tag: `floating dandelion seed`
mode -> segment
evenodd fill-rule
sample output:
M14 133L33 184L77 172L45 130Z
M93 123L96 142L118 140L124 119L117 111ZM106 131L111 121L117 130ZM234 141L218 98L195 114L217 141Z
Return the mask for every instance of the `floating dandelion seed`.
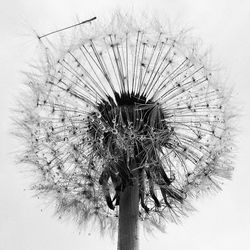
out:
M41 193L51 193L57 202L57 211L60 215L73 214L81 225L89 220L99 220L102 229L116 226L121 194L129 186L138 185L139 218L144 222L162 228L162 218L176 222L191 209L190 200L204 192L219 189L222 178L230 178L232 168L229 155L231 148L229 117L227 98L221 88L217 86L210 72L196 54L196 50L185 45L181 35L173 36L162 29L151 27L139 29L124 19L120 23L116 20L102 32L89 35L84 34L79 43L69 48L59 58L47 49L47 62L39 75L29 76L29 86L32 92L29 102L24 104L21 122L23 136L26 140L26 152L23 161L35 165L41 180L33 187Z

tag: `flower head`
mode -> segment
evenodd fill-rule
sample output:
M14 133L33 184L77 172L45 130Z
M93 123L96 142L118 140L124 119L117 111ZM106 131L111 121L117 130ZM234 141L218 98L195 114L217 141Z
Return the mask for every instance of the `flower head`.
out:
M199 194L212 189L217 190L222 178L230 178L231 166L229 157L230 141L229 113L227 107L227 98L202 60L198 57L194 48L186 46L181 35L173 36L161 28L149 27L139 29L123 18L122 22L113 21L104 31L97 31L83 34L75 44L64 51L61 56L55 56L50 50L46 50L46 60L39 74L30 75L28 84L32 92L30 100L23 105L21 118L22 134L26 141L26 152L21 161L33 164L40 175L39 183L33 187L41 193L50 193L57 202L59 213L74 214L80 224L92 218L98 219L102 227L110 226L116 220L120 193L125 187L133 184L132 180L137 174L139 179L140 218L145 221L149 221L156 225L161 224L162 217L176 221L191 208L190 201Z

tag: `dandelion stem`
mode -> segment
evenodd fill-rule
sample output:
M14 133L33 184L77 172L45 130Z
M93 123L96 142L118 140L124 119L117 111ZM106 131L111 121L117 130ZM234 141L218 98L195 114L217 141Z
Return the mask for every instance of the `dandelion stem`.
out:
M139 189L138 176L134 174L133 184L132 186L128 186L122 191L120 195L119 216L119 222L118 243L118 250L138 250L139 241L138 236L138 229L139 207ZM136 168L135 162L131 164L132 169Z

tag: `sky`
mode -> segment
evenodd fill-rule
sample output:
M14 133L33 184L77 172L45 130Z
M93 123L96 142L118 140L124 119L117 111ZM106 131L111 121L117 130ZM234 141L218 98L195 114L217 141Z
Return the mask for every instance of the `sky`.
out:
M11 110L14 106L22 84L25 78L22 72L29 69L29 63L33 61L38 54L38 49L34 40L32 30L36 30L40 34L71 25L76 22L76 17L83 20L93 17L110 16L116 9L120 9L135 13L143 12L155 16L165 17L178 27L192 28L191 32L195 37L199 37L205 47L209 49L212 59L220 68L226 85L233 88L233 100L239 116L235 123L237 131L235 146L234 165L235 169L232 181L226 182L221 192L215 196L205 197L195 202L196 212L182 220L182 225L168 224L166 234L157 232L153 235L140 235L140 243L141 249L202 250L223 250L250 249L249 237L250 233L250 170L249 166L250 158L249 142L250 138L250 97L250 84L249 80L250 64L250 3L246 0L237 1L231 0L133 0L122 1L108 0L104 1L98 0L87 1L83 0L9 0L1 3L0 12L0 80L0 161L0 250L76 250L89 249L93 250L110 249L116 249L116 239L112 240L108 237L100 237L94 229L79 233L78 229L73 222L66 222L58 220L53 214L53 207L39 200L32 197L32 192L26 191L32 178L25 170L15 164L15 153L21 145L10 135L11 127Z

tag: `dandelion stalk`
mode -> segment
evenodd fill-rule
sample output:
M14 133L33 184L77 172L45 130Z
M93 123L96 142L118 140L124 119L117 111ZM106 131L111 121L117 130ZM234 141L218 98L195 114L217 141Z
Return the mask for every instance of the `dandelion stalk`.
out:
M121 192L120 196L119 213L118 246L117 250L124 250L129 249L134 250L138 249L139 241L138 229L139 209L139 185L138 178L136 175L133 181L133 186L128 186Z
M105 28L97 29L98 25L84 30L78 42L67 48L63 54L59 55L46 48L46 61L37 74L29 74L28 85L31 91L28 99L20 104L21 116L18 121L19 131L18 135L25 139L25 151L20 161L33 165L40 179L33 187L41 195L51 195L57 204L57 213L61 216L73 216L80 225L98 222L102 231L116 231L119 220L118 239L118 250L138 250L138 220L142 221L146 229L151 231L152 225L163 230L165 220L177 222L192 210L191 201L202 193L219 190L223 179L231 177L231 139L230 112L227 95L218 84L206 65L199 57L193 46L187 46L181 34L173 35L158 26L147 26L139 28L125 18L116 18Z

